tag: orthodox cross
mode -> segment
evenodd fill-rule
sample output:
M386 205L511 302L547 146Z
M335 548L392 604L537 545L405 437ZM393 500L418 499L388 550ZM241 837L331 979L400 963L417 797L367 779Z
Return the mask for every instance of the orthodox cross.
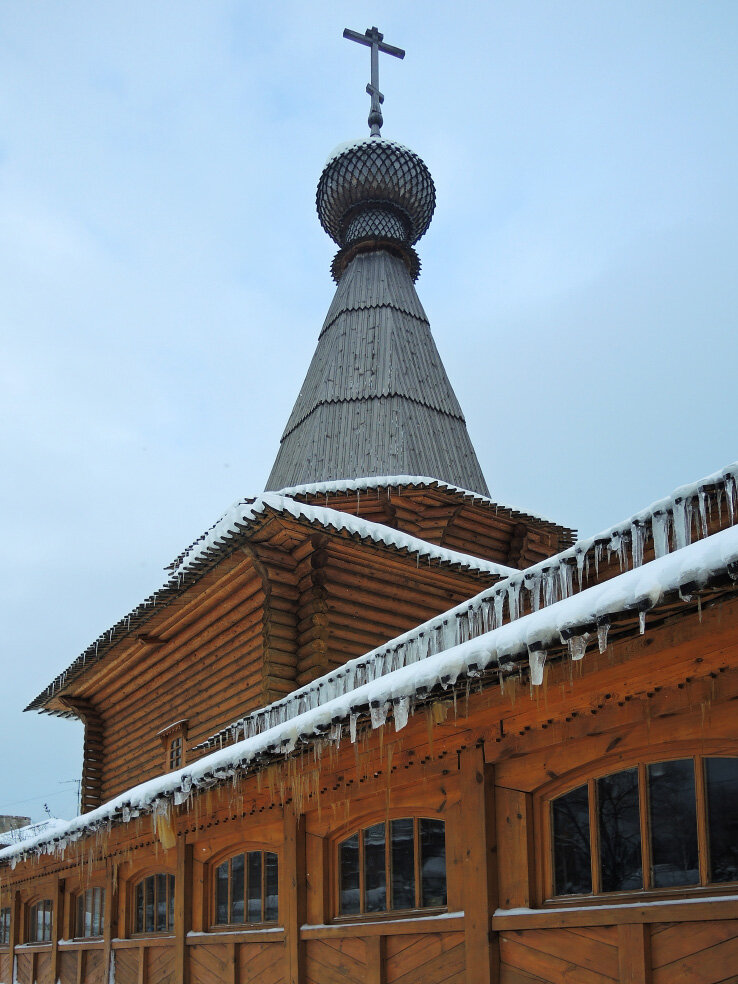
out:
M383 120L381 109L384 97L379 88L378 54L380 51L394 56L403 59L406 51L383 42L383 34L378 31L377 27L372 27L363 34L347 29L343 33L344 38L360 43L371 48L371 82L366 86L366 91L371 97L371 107L368 122L372 136L379 136Z

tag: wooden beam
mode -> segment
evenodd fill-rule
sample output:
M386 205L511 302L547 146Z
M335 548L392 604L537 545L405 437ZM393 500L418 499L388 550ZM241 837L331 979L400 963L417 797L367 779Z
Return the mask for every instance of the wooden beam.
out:
M304 984L304 945L300 938L300 929L305 921L305 886L306 882L305 847L305 820L303 816L296 816L293 810L289 807L284 810L284 844L282 869L280 873L280 907L284 909L284 915L280 914L285 928L287 955L287 984Z
M193 852L192 845L186 843L185 837L180 835L177 840L177 864L175 880L174 926L175 940L175 980L180 984L189 984L189 962L186 944L192 921L192 898L191 883L193 872Z
M651 984L652 977L651 970L650 947L650 926L640 923L626 923L618 926L619 976L620 984Z

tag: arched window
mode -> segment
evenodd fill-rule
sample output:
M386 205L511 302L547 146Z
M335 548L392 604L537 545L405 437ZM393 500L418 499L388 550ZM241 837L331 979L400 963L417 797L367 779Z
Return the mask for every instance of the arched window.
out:
M174 926L174 898L175 878L173 874L157 873L144 878L135 886L134 897L134 933L172 933Z
M276 853L265 851L249 851L234 856L224 861L216 867L214 881L214 924L220 926L253 923L276 923L278 919L278 857Z
M81 892L76 898L76 914L75 937L80 938L103 936L105 889L101 887L94 887Z
M426 818L399 818L368 826L340 842L338 846L338 894L340 915L354 915L383 912L391 910L408 910L445 907L447 903L446 878L445 824L442 820Z
M552 888L554 896L565 896L705 886L712 884L738 881L738 758L699 756L638 765L595 778L550 801L550 819L553 868Z
M31 905L29 909L28 938L28 942L51 942L52 936L53 901L49 899L45 899Z

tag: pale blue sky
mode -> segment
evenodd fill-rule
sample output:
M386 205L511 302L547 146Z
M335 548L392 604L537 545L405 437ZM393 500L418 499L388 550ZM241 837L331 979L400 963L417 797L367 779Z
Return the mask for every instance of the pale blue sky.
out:
M4 469L2 487L2 812L71 814L71 787L56 784L80 773L80 728L19 711L92 640L163 581L162 568L236 497L262 490L333 292L328 268L334 249L314 216L314 187L332 146L366 132L368 52L341 39L342 28L378 25L389 42L408 49L404 62L383 58L380 81L386 97L384 133L423 155L436 181L439 205L429 233L418 245L424 268L417 286L494 497L593 533L668 492L737 458L735 421L738 176L738 5L734 2L467 2L283 3L10 1L0 7L0 391Z

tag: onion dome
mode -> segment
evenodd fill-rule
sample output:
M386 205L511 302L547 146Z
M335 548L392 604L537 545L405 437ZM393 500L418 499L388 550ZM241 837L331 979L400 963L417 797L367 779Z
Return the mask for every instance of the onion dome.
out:
M417 255L412 247L428 229L435 207L435 188L429 169L418 155L397 142L374 136L339 146L329 158L319 180L316 198L317 210L322 227L341 248L332 265L333 278L338 281L350 260L359 252L381 247L403 258L414 280L418 276L420 265Z

